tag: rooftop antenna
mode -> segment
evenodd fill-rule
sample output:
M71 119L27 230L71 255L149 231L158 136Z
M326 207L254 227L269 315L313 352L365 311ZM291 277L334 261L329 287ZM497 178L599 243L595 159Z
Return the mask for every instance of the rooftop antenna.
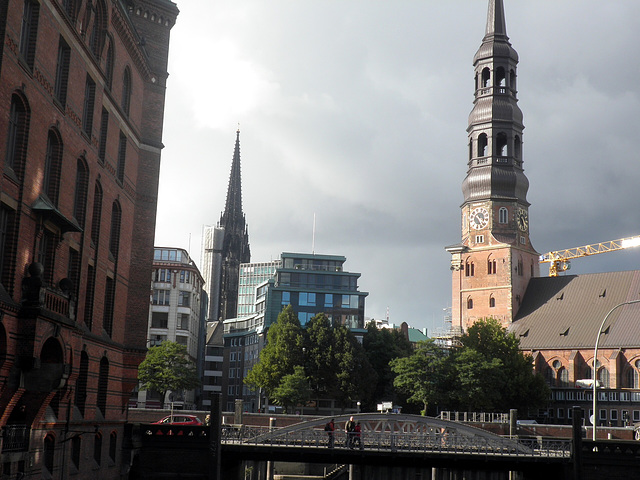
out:
M314 211L313 218L312 238L312 254L315 254L315 243L316 223L316 215Z

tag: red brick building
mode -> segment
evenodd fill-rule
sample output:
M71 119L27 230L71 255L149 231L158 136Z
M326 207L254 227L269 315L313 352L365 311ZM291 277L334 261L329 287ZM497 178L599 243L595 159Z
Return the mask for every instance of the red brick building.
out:
M17 478L21 472L28 478L120 478L129 461L121 453L127 402L137 377L137 367L145 352L167 66L170 30L179 12L175 4L168 0L6 0L0 2L0 147L3 171L0 177L0 413L2 478Z

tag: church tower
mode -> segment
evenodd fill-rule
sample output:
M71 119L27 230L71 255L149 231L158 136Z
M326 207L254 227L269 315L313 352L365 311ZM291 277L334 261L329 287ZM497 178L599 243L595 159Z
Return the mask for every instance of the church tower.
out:
M523 169L522 138L524 126L522 113L517 103L516 71L518 56L507 38L503 0L489 0L486 31L481 45L474 57L475 85L474 105L469 117L468 132L468 171L462 185L464 201L461 207L461 243L445 248L452 254L452 326L466 329L479 319L493 317L506 326L512 322L518 310L530 278L539 275L538 254L530 243L528 204L526 197L529 184Z
M211 321L223 320L236 317L238 291L239 287L239 270L240 264L250 262L250 252L248 234L248 230L242 208L239 129L237 133L228 187L225 208L218 223L215 227L205 227L203 234L203 248L202 252L203 273L209 298L209 317Z

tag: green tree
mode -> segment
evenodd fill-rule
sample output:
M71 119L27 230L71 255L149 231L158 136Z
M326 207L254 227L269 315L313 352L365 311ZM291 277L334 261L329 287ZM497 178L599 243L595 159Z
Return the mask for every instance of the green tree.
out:
M195 364L188 358L186 346L169 341L164 341L160 345L149 348L146 357L138 367L138 378L142 389L160 392L163 403L168 391L176 391L192 389L201 384L197 376Z
M270 399L285 376L294 373L294 366L303 365L303 332L299 321L292 307L288 304L279 315L276 322L270 326L267 336L267 343L260 353L259 362L250 370L243 382L253 388L263 388Z
M304 349L305 355L305 369L310 381L311 390L316 399L333 395L337 392L336 378L337 364L335 355L336 351L335 346L335 337L333 329L328 319L325 314L319 313L312 318L307 325L305 331Z
M396 358L408 357L413 354L413 349L411 344L400 330L386 328L378 329L373 321L368 327L363 340L363 346L369 362L379 378L372 393L372 401L364 407L375 411L375 403L389 400L400 404L406 402L406 395L399 392L394 387L395 373L391 370L390 361Z
M343 408L350 406L354 401L369 401L377 380L377 375L370 364L362 346L353 334L346 326L340 325L334 328L337 372L337 391L335 397Z
M525 354L519 349L519 340L511 334L495 319L483 319L474 323L461 338L462 348L454 354L452 359L456 376L456 398L459 403L459 407L474 410L497 411L507 411L513 407L524 413L528 408L544 407L549 395L549 389L541 375L536 375L533 370L531 355Z
M447 398L446 393L449 367L447 363L447 354L431 340L427 339L418 343L414 352L411 356L393 359L390 363L391 370L395 373L394 386L400 391L408 395L407 402L422 404L425 414L430 404L438 404Z
M279 384L275 389L271 398L276 404L284 407L288 413L292 413L294 407L298 405L304 406L310 399L309 379L305 374L303 366L299 365L294 367L294 373L286 375L282 378Z

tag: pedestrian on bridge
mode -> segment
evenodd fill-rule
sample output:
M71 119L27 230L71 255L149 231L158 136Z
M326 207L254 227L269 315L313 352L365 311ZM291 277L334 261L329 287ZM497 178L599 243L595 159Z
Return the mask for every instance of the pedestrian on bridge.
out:
M354 444L355 430L355 425L354 418L352 415L349 420L345 424L345 432L347 437L346 442L347 449L348 448L353 448Z
M334 445L334 432L335 428L334 419L331 419L325 426L325 431L327 432L328 438L328 447L333 449Z

